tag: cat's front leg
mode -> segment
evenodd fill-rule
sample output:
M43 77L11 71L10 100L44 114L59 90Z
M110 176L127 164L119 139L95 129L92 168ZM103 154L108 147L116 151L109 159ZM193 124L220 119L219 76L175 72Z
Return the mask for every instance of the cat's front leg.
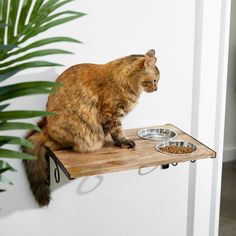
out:
M131 140L124 136L121 123L120 120L114 120L107 122L103 125L103 129L109 129L109 131L113 140L115 144L116 145L120 147L127 148L134 148L135 146L135 142Z
M114 139L112 135L113 140L115 144L116 145L120 147L129 148L134 148L136 144L135 143L134 141L125 137L119 138L121 137L115 137Z

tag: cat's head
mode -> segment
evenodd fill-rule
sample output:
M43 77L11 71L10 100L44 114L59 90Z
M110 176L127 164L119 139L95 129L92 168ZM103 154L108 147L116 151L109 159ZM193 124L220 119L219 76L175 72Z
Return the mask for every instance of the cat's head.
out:
M157 60L155 56L155 50L151 49L145 54L145 58L142 71L140 78L141 85L144 91L147 92L152 92L157 91L158 87L158 82L160 77L160 73L156 65L155 65Z

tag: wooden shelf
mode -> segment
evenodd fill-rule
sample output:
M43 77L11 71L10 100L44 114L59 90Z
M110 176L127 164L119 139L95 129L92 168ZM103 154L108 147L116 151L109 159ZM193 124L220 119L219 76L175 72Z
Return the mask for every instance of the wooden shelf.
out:
M136 145L135 149L123 149L115 146L111 140L107 140L101 149L93 152L84 154L76 153L70 150L64 150L52 152L51 150L48 150L48 154L64 172L69 179L72 179L80 177L128 170L167 164L183 162L208 158L215 158L217 153L173 125L167 124L169 125L155 126L155 128L166 128L178 133L172 140L180 140L187 141L193 144L197 147L196 151L190 154L173 155L160 153L155 149L155 145L163 141L151 141L143 139L137 136L137 131L142 128L126 130L125 135L129 138L135 141Z

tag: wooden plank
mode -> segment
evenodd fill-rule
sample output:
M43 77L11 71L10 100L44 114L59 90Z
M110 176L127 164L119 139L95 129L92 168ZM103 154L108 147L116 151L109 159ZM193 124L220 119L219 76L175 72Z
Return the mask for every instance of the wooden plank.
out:
M163 128L170 129L178 134L171 140L176 140L187 141L193 144L197 147L196 151L190 154L173 155L161 153L155 149L155 145L160 143L163 141L152 141L143 139L137 136L137 131L143 128L126 130L124 135L135 141L136 145L135 149L124 149L115 146L111 140L107 140L102 148L96 151L82 154L74 152L70 150L64 150L51 152L51 155L68 177L70 179L76 178L78 177L94 175L140 168L167 164L183 162L208 158L212 158L216 157L216 153L212 150L200 142L171 124L161 126L157 126L154 128Z

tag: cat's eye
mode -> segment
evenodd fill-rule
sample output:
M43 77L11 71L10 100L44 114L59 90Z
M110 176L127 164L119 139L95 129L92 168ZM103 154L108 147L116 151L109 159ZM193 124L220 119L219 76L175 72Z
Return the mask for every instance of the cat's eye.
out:
M154 80L154 83L156 83L156 80Z

